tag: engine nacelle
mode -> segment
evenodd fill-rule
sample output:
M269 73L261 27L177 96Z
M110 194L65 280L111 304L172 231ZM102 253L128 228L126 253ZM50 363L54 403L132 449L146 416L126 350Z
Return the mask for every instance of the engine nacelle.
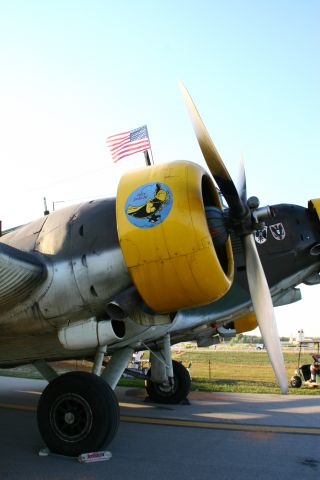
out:
M116 207L118 235L125 262L135 285L146 304L156 312L163 313L206 304L218 299L228 291L232 282L234 266L230 238L216 250L209 230L205 208L212 206L222 209L219 197L211 179L203 168L187 161L178 161L173 163L156 165L129 172L122 177L118 187Z

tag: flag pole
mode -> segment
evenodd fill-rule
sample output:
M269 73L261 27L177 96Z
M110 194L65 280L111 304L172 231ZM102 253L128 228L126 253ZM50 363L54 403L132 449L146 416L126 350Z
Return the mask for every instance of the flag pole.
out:
M142 153L144 153L145 161L145 162L147 166L151 166L151 163L149 155L148 150L146 150Z
M154 162L152 151L150 139L147 126L146 124L145 129L146 127L147 136L149 140L149 146L151 157L151 161L150 159L149 152L147 150L145 151L144 152L145 159L147 167L148 166L150 166L155 163Z

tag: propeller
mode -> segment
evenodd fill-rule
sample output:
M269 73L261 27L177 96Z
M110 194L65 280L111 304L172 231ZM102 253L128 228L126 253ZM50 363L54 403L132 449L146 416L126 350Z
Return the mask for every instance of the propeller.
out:
M180 81L180 87L192 121L193 126L200 148L210 171L230 208L231 215L235 217L241 217L246 216L248 209L243 203L240 198L237 189L214 144L201 118L189 93L183 83Z
M282 393L288 393L288 384L284 361L274 313L272 301L268 285L252 234L256 227L256 224L246 200L246 186L244 168L243 169L240 195L212 140L202 120L186 87L180 81L180 87L191 118L194 130L201 150L210 172L215 180L229 207L230 221L233 229L242 239L245 253L247 277L251 297L257 320L271 363Z
M244 165L244 160L243 155L241 152L240 163L240 169L239 174L238 185L237 189L242 202L245 204L247 203L247 194L246 181L246 177Z

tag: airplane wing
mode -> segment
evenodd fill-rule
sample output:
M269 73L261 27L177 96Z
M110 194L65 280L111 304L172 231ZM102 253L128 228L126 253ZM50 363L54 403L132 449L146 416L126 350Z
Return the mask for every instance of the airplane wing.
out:
M14 303L18 303L27 297L38 284L43 280L45 272L45 266L36 258L34 254L25 252L5 244L0 244L0 310L10 307Z

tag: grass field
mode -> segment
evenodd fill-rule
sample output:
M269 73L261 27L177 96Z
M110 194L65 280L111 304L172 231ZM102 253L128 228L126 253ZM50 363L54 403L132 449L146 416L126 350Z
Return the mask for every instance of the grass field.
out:
M275 378L267 353L264 351L236 351L232 350L224 351L182 351L174 354L175 359L182 362L186 367L192 361L192 366L190 370L192 378L193 389L213 391L244 392L257 393L279 393L280 389L277 385ZM298 354L295 352L284 352L284 357L288 379L289 381L297 367L298 359ZM320 389L314 388L303 387L296 389L290 387L289 394L305 394L320 395ZM301 355L301 364L310 363L310 353Z
M259 393L280 393L266 351L241 351L230 349L225 351L206 349L173 350L173 358L187 366L191 361L192 390L215 391ZM8 375L24 377L42 378L32 366L25 366L9 370L0 368L0 375ZM284 357L288 379L294 374L298 360L298 353L292 351L284 352ZM289 387L289 394L320 395L320 388L313 388L303 387L296 389ZM122 379L119 384L125 385L144 386L143 380L127 379ZM68 370L83 369L83 363L79 361L67 365ZM301 364L310 363L310 353L306 353L301 356ZM60 371L66 371L66 364L64 364Z

